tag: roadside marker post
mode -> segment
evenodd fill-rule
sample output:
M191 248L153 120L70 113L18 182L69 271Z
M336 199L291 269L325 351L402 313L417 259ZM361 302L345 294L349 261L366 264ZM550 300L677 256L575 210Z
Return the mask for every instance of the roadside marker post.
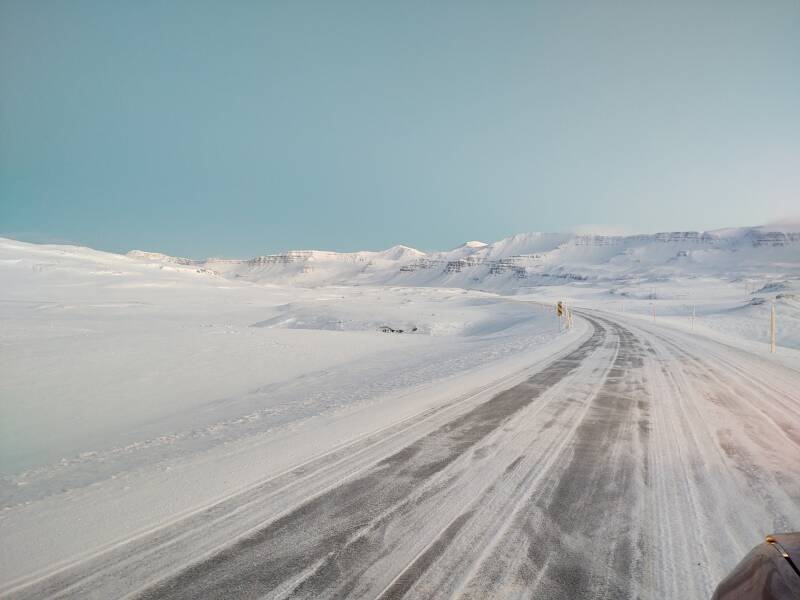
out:
M556 308L556 313L558 320L559 328L559 332L561 332L562 325L563 307L563 302L559 300L557 303Z
M775 354L776 350L776 319L775 304L773 299L771 304L770 321L770 352Z
M572 312L563 300L557 302L556 308L556 312L559 322L559 331L562 331L562 318L563 320L563 329L572 329Z

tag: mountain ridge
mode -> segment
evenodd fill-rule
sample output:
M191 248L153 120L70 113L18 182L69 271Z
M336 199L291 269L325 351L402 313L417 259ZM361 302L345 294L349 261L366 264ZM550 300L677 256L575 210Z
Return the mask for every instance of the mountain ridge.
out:
M339 252L320 250L295 250L246 258L209 258L201 260L170 256L162 253L133 250L124 255L112 254L86 249L81 251L98 257L108 254L110 260L127 260L162 268L186 269L215 276L258 283L273 283L312 287L327 285L378 285L455 287L513 293L521 288L568 282L615 282L636 279L650 281L671 277L722 276L732 279L762 272L774 273L778 276L800 275L800 224L785 224L700 231L677 231L630 235L618 235L533 232L516 234L491 243L470 241L450 250L427 253L402 244L378 251ZM67 253L77 251L79 247L40 245L41 252Z

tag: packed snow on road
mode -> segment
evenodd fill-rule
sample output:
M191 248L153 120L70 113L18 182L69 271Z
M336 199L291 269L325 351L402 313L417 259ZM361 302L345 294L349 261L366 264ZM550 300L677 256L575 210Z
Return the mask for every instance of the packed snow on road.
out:
M139 250L121 256L73 246L39 245L0 238L0 408L0 596L12 598L250 598L466 598L515 597L702 598L768 532L800 531L800 227L785 224L741 229L628 236L522 234L493 243L469 242L451 251L427 253L403 246L375 252L297 251L248 259L185 259ZM573 326L555 314L558 300L568 308Z

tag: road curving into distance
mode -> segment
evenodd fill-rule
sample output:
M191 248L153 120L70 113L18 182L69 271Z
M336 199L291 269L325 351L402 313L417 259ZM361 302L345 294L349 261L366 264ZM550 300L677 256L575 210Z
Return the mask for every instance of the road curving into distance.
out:
M11 598L453 598L707 598L718 581L764 534L800 528L800 373L710 340L602 312L582 311L593 332L509 389L451 401L263 483L204 510L68 568L37 579L5 595Z

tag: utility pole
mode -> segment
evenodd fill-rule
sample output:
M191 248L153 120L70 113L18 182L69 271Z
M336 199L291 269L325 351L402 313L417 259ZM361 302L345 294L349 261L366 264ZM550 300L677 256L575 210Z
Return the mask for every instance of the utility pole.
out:
M774 299L771 304L770 325L770 352L775 354L776 350L776 316Z

